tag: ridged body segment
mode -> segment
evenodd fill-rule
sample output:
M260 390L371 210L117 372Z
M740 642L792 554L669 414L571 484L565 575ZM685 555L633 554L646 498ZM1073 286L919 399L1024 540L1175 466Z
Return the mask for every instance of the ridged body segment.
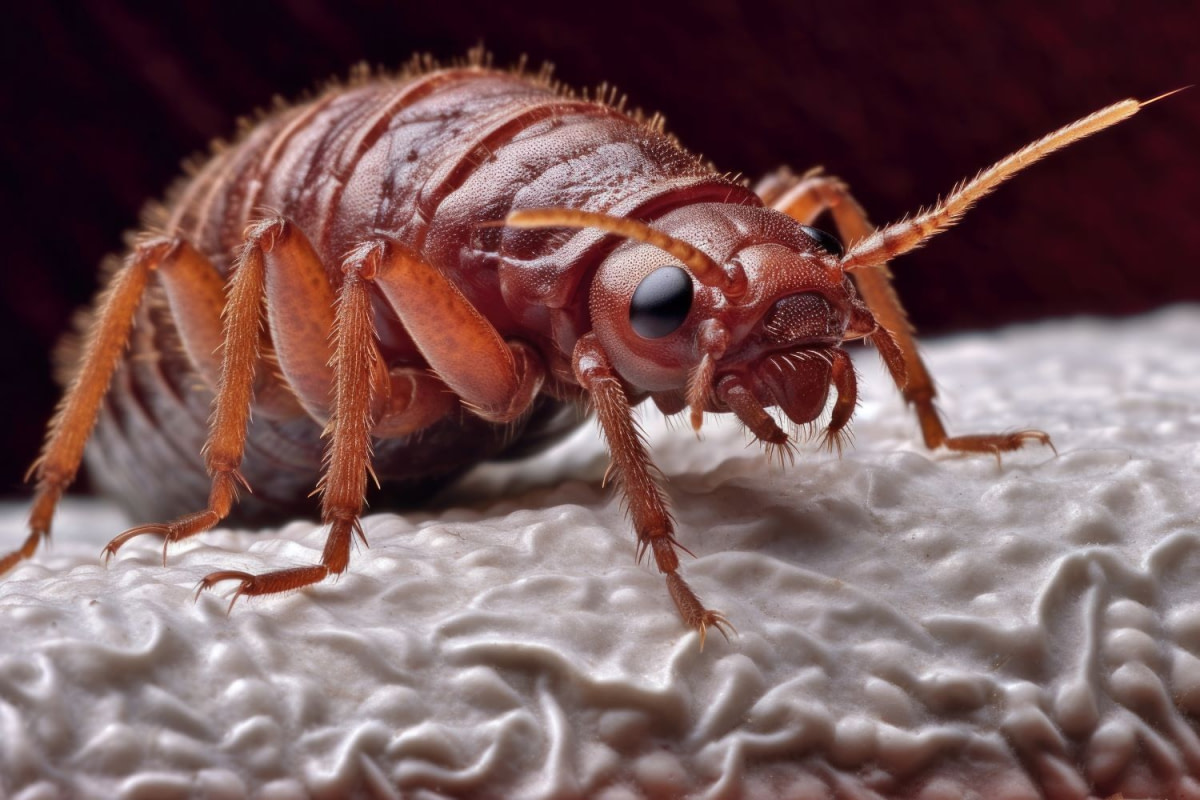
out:
M569 97L541 81L510 73L467 67L396 79L375 79L328 91L309 102L271 114L213 157L175 191L156 227L187 239L228 277L249 224L279 214L294 222L312 242L334 287L340 286L344 255L363 242L385 239L401 242L449 277L503 336L519 338L539 349L557 382L570 381L569 354L576 338L589 329L587 292L591 274L617 240L598 231L520 231L478 226L520 208L570 207L650 219L692 202L759 203L753 192L717 174L654 127L603 103ZM89 456L93 476L139 515L168 516L204 501L208 487L200 456L212 394L190 366L160 293L153 292L141 312L129 353L105 406ZM543 394L526 420L515 426L494 426L462 411L411 437L376 441L375 470L394 498L419 497L481 460L539 449L582 419L572 406ZM303 417L283 422L258 417L251 423L243 470L255 492L236 508L243 519L263 520L304 508L321 466L321 424ZM388 365L425 366L417 348L379 294L373 296L381 350Z

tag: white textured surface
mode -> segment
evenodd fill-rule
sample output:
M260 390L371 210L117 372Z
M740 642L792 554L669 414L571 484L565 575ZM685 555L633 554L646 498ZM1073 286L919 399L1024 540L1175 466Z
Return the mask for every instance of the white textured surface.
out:
M1039 426L1052 433L1061 455L1035 447L1003 461L926 453L916 441L915 426L871 354L857 354L864 399L855 423L856 445L840 461L809 447L791 469L771 468L735 427L709 418L703 442L648 415L652 451L667 476L683 542L698 558L685 560L686 575L706 602L726 613L740 632L731 642L711 637L705 650L680 626L660 576L633 562L633 537L616 500L600 488L606 457L591 428L536 465L477 473L436 511L366 519L370 550L358 552L341 581L284 597L240 602L229 617L220 594L191 599L198 578L217 568L261 570L315 561L324 538L311 523L295 523L276 533L215 532L173 551L164 569L155 543L140 540L104 569L97 551L124 523L101 505L72 503L61 516L54 547L0 582L0 796L260 797L633 797L687 792L702 797L1080 797L1098 795L1200 797L1200 695L1200 311L1192 306L1125 323L1066 322L936 342L926 348L954 432ZM24 505L9 504L0 542L17 542Z

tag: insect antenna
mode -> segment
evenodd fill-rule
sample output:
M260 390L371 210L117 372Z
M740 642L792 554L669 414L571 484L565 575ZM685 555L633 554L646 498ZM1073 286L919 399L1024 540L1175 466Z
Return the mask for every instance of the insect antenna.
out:
M739 295L744 289L744 276L739 272L740 279L727 273L717 262L695 247L639 221L627 218L611 216L604 213L562 208L516 210L510 213L502 224L517 228L563 227L576 228L597 228L631 239L647 243L667 252L680 260L702 284L718 288L728 295Z
M917 248L930 238L956 224L972 205L1018 172L1059 149L1129 118L1144 106L1183 90L1178 89L1145 101L1126 99L1084 117L1037 140L977 174L975 178L960 184L943 200L930 209L919 212L916 216L881 228L853 245L841 260L842 269L848 271L881 266L891 259Z

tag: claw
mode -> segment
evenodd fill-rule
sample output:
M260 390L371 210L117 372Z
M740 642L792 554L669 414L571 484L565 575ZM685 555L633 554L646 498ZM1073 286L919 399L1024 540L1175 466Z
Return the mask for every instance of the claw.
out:
M736 629L723 614L713 611L705 611L698 624L698 629L700 637L700 650L703 651L707 636L708 627L718 630L728 643L730 639L729 633L737 634Z
M1042 445L1050 448L1056 457L1059 455L1057 450L1053 443L1049 434L1039 430L1030 429L1017 432L1014 436L1021 442L1019 446L1023 446L1025 440L1030 440L1035 441Z
M1051 449L1057 457L1058 453L1047 433L1039 430L1028 429L1006 434L984 434L950 437L943 442L943 446L952 451L959 452L987 452L993 454L998 464L1002 466L1001 453L1010 452L1023 448L1027 442L1036 442Z
M204 577L197 585L194 595L194 601L198 602L199 596L203 591L212 589L215 584L228 580L239 580L240 584L233 594L227 609L227 614L231 613L234 606L239 599L253 588L256 582L255 576L245 572L228 570L213 572Z
M164 550L163 555L164 567L166 563L166 545L169 540L170 526L165 524L153 523L134 527L127 530L112 539L103 549L101 554L106 567L118 551L122 547L131 540L142 535L156 535L164 538Z
M166 566L167 549L170 544L214 527L223 516L210 508L181 517L170 523L154 523L137 526L124 531L108 543L102 551L103 562L107 565L116 552L132 539L142 535L155 535L163 538L163 565Z

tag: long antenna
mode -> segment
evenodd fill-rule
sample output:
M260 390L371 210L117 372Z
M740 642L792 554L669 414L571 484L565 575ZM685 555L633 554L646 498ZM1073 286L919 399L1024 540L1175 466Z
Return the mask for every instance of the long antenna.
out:
M979 200L1015 174L1046 156L1079 140L1132 117L1141 108L1190 87L1184 87L1145 101L1127 99L1111 105L1053 132L1019 150L979 173L975 178L959 185L943 200L930 209L918 213L915 217L889 225L860 240L851 247L841 261L842 268L848 271L881 266L891 259L915 249L935 235L951 227Z
M504 222L507 226L519 228L560 227L581 228L598 228L631 239L647 243L671 254L680 260L702 284L718 288L725 292L735 289L735 281L712 258L693 246L636 220L594 212L564 208L519 209L510 213Z

